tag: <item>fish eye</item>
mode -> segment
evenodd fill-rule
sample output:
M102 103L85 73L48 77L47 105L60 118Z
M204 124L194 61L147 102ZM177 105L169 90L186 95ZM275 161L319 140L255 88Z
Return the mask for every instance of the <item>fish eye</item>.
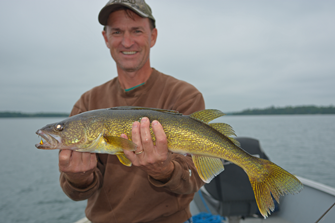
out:
M55 126L55 130L60 131L62 131L64 128L63 124L58 124L56 125Z

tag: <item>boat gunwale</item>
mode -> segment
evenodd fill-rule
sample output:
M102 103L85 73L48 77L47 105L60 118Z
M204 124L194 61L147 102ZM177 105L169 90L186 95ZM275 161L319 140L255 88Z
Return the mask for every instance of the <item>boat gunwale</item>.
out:
M307 179L299 176L296 176L303 184L304 185L318 190L331 195L334 196L335 196L335 188L325 185L321 183L316 182L312 180Z

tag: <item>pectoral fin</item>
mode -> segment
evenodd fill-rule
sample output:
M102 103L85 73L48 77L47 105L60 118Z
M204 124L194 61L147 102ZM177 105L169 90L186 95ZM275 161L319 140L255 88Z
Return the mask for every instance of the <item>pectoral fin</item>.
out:
M130 160L122 153L116 155L120 162L124 165L129 167L133 165L132 164Z
M106 147L107 147L115 151L116 152L123 152L123 149L133 151L135 151L137 147L137 145L131 141L130 140L119 137L114 136L110 136L104 135L103 137L107 145ZM115 152L114 154L116 154Z
M224 167L222 162L220 158L207 157L205 156L192 155L192 159L195 166L200 177L205 183L209 183L213 178L221 173L224 169Z
M131 141L130 140L119 137L114 136L100 135L96 140L91 143L89 147L77 149L76 151L82 152L99 153L110 154L115 155L123 153L124 148L126 150L135 151L137 147L137 145ZM130 160L129 162L124 162L129 165ZM121 159L124 160L126 159Z

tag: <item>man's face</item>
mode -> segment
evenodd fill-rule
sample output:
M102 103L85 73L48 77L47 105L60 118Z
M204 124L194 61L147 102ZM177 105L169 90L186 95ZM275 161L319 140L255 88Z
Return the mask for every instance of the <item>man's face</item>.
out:
M107 46L110 49L111 55L115 61L118 67L125 71L130 72L136 71L143 67L147 62L150 66L149 58L150 52L150 48L155 44L157 36L157 29L150 30L149 19L141 17L132 11L127 11L132 14L132 18L130 18L125 10L119 10L111 13L108 20L108 24L105 31L103 31L103 35Z

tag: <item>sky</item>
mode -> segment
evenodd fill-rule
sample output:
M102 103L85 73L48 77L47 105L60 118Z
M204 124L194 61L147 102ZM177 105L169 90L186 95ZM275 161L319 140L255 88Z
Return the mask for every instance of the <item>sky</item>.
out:
M319 0L236 0L232 1L224 0L147 0L153 11L158 31L158 39L151 51L151 65L157 70L193 84L203 94L207 108L215 108L227 112L240 111L250 108L259 108L307 105L327 106L335 104L335 1ZM0 0L0 111L43 112L70 112L74 104L84 92L117 76L116 67L104 42L101 33L102 28L97 19L99 11L108 2L104 0L60 0L56 1L36 0Z

